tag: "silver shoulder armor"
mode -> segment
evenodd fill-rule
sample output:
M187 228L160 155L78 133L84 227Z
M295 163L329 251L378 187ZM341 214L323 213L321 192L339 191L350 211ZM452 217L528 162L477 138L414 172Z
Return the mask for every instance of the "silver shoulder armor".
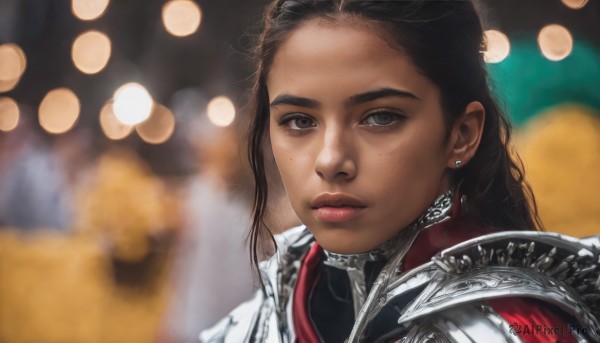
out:
M300 258L307 251L314 239L305 226L298 226L274 237L277 245L277 253L267 260L260 262L260 271L265 287L265 293L261 290L257 291L253 299L240 305L214 326L202 332L199 336L200 342L207 343L275 342L289 342L289 338L294 334L289 324L289 312L290 300L295 284L297 271L300 265Z
M600 237L580 239L554 233L517 231L486 235L464 242L445 250L433 258L432 262L428 263L420 274L426 273L430 281L422 292L404 310L399 323L411 328L405 342L417 342L427 335L437 339L430 342L477 342L481 340L473 339L480 330L487 330L490 338L495 331L505 341L516 338L515 334L507 336L506 323L490 309L483 310L482 304L488 299L507 297L526 297L533 298L555 305L577 320L580 326L586 329L586 333L577 339L583 342L587 340L600 341ZM388 289L388 296L402 293L395 289ZM400 287L397 282L392 284Z
M262 292L258 291L252 299L240 305L212 327L201 332L199 336L200 343L216 343L239 342L248 342L249 331L265 304L264 298Z

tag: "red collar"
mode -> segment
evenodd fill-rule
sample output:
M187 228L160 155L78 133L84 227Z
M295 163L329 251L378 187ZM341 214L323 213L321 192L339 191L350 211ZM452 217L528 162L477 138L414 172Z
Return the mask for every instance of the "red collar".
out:
M323 252L321 247L315 242L302 260L297 279L297 284L293 296L293 323L296 335L296 342L319 342L320 340L310 319L309 312L309 305L310 295L320 279L320 273L318 273L318 266L321 262L323 258Z

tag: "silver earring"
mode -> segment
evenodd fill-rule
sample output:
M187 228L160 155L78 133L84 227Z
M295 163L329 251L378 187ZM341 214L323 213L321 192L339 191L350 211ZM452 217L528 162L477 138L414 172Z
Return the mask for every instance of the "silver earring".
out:
M462 161L460 160L456 160L455 163L456 168L460 168L462 165Z

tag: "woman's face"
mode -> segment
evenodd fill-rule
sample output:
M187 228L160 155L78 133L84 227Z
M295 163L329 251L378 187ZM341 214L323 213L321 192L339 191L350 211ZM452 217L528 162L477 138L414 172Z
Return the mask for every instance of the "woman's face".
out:
M449 188L448 168L452 151L447 147L439 89L419 72L402 52L392 48L371 28L359 20L332 23L319 19L311 19L293 31L277 50L267 80L270 105L269 135L273 153L292 207L323 248L336 253L359 253L373 249L393 236L420 216L437 196Z

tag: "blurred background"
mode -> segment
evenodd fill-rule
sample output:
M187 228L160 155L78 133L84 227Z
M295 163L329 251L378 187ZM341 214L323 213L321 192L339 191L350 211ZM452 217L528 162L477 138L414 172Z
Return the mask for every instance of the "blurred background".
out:
M194 342L199 331L215 322L255 290L244 243L252 186L245 158L244 135L247 121L242 110L253 65L248 53L266 0L0 0L0 342ZM488 47L484 55L500 101L515 126L515 151L523 158L545 228L579 237L600 233L600 24L600 2L596 0L489 0L479 2L486 23ZM280 187L275 184L268 220L276 231L298 224Z

